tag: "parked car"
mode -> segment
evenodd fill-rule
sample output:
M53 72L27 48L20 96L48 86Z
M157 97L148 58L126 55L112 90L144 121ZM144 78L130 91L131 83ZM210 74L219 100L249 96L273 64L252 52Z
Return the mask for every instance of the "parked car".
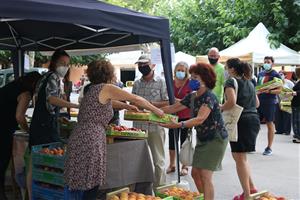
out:
M13 68L8 68L10 69L4 69L0 70L0 87L2 87L6 85L8 83L14 80L14 73ZM44 74L49 70L46 68L31 68L29 69L25 69L24 73L26 74L27 73L35 71L39 72L42 76Z

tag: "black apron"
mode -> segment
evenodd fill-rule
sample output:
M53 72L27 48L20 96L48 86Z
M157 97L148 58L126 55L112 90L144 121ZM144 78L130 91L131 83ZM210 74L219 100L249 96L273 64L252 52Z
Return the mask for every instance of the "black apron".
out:
M29 132L30 134L29 140L29 144L30 150L32 146L37 145L49 143L56 142L60 141L59 136L58 118L59 114L59 107L54 108L55 114L50 114L46 106L46 89L47 83L49 78L52 73L50 73L45 79L38 93L38 98L35 106L31 123Z

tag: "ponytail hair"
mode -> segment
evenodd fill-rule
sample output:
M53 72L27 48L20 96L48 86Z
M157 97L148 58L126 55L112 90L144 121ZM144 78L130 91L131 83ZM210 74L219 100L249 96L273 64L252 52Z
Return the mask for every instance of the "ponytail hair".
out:
M241 61L239 58L231 58L226 61L226 64L229 69L233 68L235 72L235 74L248 80L251 80L252 78L252 69L251 65L246 62Z

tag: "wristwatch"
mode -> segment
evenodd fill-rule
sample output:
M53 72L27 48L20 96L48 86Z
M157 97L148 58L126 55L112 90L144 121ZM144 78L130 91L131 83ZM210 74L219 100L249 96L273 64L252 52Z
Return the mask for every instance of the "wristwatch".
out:
M185 122L183 120L181 123L181 129L185 128Z

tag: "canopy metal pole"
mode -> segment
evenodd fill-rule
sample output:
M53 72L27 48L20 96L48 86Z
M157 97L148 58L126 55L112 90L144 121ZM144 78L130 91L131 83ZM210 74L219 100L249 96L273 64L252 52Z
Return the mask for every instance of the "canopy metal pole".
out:
M160 41L162 60L165 78L169 100L170 104L174 104L175 102L174 90L173 86L172 67L171 55L170 40L162 40ZM176 164L178 179L178 183L180 183L180 172L179 153L179 149L177 141L178 129L174 129L175 150L176 154Z
M12 51L12 60L14 72L15 78L21 77L24 73L24 51L21 49L19 48Z

